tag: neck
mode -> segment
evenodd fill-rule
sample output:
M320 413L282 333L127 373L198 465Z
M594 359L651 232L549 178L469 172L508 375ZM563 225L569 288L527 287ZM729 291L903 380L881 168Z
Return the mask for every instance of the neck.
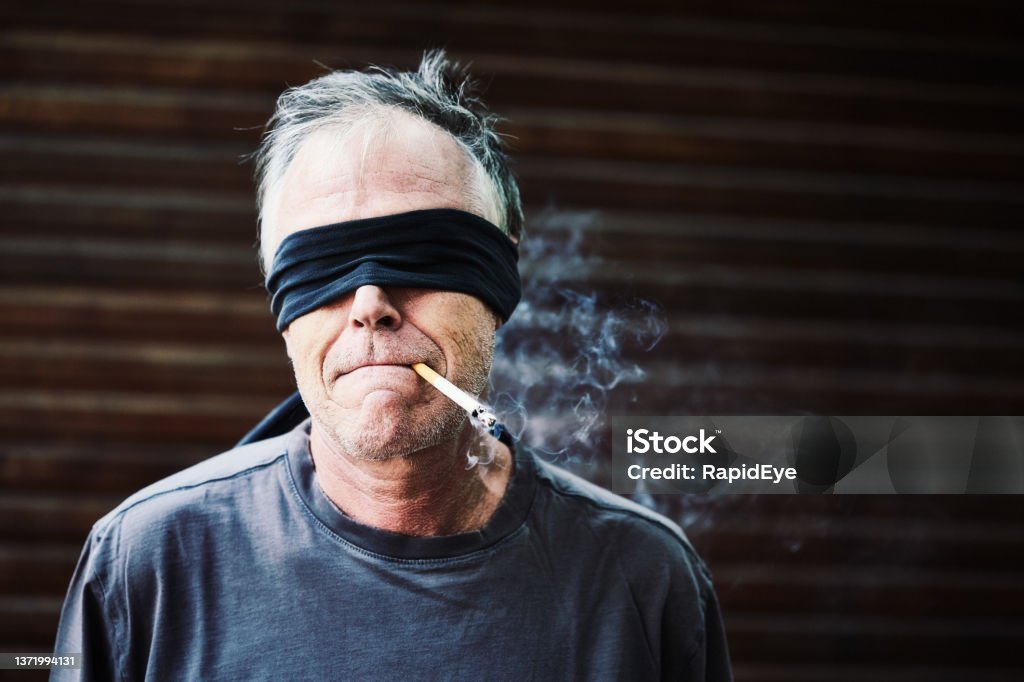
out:
M333 503L354 520L380 529L411 536L451 535L479 529L485 525L499 505L511 475L512 457L506 446L489 436L486 446L495 454L489 465L478 464L467 469L467 455L476 439L476 433L469 423L455 440L400 457L382 461L359 459L338 451L313 421L311 431L310 446L319 485Z

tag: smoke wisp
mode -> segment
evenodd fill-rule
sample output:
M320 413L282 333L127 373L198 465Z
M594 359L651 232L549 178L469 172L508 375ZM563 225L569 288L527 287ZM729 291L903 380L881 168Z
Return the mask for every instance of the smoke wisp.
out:
M532 220L530 233L521 246L521 268L523 275L523 299L515 314L499 333L491 379L490 398L495 410L517 440L550 460L576 462L606 453L603 441L607 431L609 398L616 392L616 404L636 402L635 387L646 375L635 357L653 348L665 334L668 327L661 307L649 301L609 294L598 289L603 258L587 253L587 232L597 224L597 214L547 211Z

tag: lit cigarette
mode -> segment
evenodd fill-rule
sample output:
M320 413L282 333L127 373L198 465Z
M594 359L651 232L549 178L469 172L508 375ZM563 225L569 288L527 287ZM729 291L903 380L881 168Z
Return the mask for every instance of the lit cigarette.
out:
M473 397L457 387L431 368L422 363L416 363L410 366L426 381L465 410L472 417L480 421L486 428L491 429L497 422L497 417Z

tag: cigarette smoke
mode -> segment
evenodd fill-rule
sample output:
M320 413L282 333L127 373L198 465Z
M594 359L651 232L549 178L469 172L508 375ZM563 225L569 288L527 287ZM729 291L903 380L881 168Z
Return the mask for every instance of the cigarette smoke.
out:
M633 404L644 415L651 408L637 403L637 394L648 376L641 365L644 357L668 332L667 316L657 303L634 297L614 297L595 290L603 260L587 250L587 236L601 227L598 214L548 210L530 221L530 232L521 247L520 263L523 280L523 300L508 323L499 332L488 394L495 413L519 444L606 487L610 482L611 447L610 416L626 413ZM714 552L716 539L713 527L723 518L756 517L757 495L656 495L640 492L628 497L673 519L700 539L702 550ZM808 530L806 517L798 529L784 521L765 521L765 543L777 542L792 554L801 552ZM703 399L692 387L682 399L690 409L699 412ZM481 442L477 449L483 457L470 456L469 466L488 463L494 456ZM819 515L812 530L821 536L830 532L830 519ZM704 371L717 372L717 367L709 360Z
M635 389L646 373L634 358L653 348L668 331L663 309L648 300L600 295L588 281L602 266L602 258L587 254L587 233L597 225L597 214L548 210L530 220L530 232L522 244L520 259L523 282L523 299L510 321L499 331L489 393L495 412L516 440L549 460L578 469L590 467L595 461L610 459L608 399L615 393L617 405L636 401Z

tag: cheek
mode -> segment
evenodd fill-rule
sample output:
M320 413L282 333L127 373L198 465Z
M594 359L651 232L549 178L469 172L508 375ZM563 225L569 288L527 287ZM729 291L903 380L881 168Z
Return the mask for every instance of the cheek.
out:
M450 348L448 354L453 355L455 363L475 374L488 369L493 351L495 326L495 318L485 306L474 298L465 297L469 300L462 300L449 318L452 325L449 329Z
M297 375L309 376L314 373L319 374L326 352L330 345L333 331L332 327L334 315L327 309L319 309L299 318L292 322L284 336L288 353Z
M472 357L487 357L493 352L494 330L488 319L478 319L476 324L470 324L460 328L453 336L456 345L463 354Z

